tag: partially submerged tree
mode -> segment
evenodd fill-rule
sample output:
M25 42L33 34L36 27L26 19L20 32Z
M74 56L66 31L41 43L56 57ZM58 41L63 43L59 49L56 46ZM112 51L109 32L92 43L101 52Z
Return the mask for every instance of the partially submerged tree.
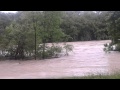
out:
M2 38L3 43L1 45L2 49L8 53L4 55L13 59L24 59L27 57L35 57L36 60L36 57L39 57L39 59L49 58L55 56L60 53L61 53L62 49L59 45L57 46L55 46L55 44L61 41L62 41L63 37L67 36L62 32L62 31L60 27L61 21L61 12L57 11L46 11L40 12L35 11L31 11L27 12L18 12L17 17L10 25L6 27L6 30L4 30L3 40ZM52 43L52 46L48 46L47 44L48 42Z
M105 47L108 48L109 47L108 51L111 50L120 51L120 11L111 11L109 12L108 23L108 31L111 41L111 43ZM106 50L106 49L105 48L105 50Z

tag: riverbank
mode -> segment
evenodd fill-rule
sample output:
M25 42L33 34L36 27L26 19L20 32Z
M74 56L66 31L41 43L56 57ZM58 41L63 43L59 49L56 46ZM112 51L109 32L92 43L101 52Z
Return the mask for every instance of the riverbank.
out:
M94 74L86 76L82 76L74 77L66 77L62 79L120 79L120 73L115 73L113 74L104 75L102 74L94 75Z

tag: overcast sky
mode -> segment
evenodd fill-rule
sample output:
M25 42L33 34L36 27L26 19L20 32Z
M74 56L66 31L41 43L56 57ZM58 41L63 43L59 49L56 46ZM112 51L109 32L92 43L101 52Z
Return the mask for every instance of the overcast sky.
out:
M2 11L0 12L9 13L16 13L18 11Z

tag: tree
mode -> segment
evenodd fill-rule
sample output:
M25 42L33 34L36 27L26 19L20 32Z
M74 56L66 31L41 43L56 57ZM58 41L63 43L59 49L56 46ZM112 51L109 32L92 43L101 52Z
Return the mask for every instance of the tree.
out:
M120 26L119 27L120 23L120 11L115 11L111 12L111 14L108 20L109 22L108 26L109 24L109 34L111 37L113 45L114 44L118 43L120 41L118 40L120 37L120 30L119 32Z
M107 26L106 21L106 19L108 12L106 11L107 12L103 11L96 11L96 13L91 11L82 11L84 12L80 11L82 12L78 11L68 11L70 12L64 11L63 21L61 25L61 27L64 33L71 36L73 39L73 41L94 40L103 40L108 39L108 32L106 28Z
M106 48L109 47L111 47L107 50L109 51L113 50L120 51L120 29L119 31L120 27L120 11L111 11L109 12L108 23L108 32L110 36L111 42L110 44L106 46L105 44L105 48L106 47L104 50L106 51ZM114 47L116 48L113 48Z
M27 12L26 12L23 14L26 19L32 24L32 27L31 27L34 31L34 37L35 35L34 39L35 45L34 44L35 48L34 51L35 55L35 59L36 61L37 47L37 46L40 42L38 44L37 40L37 36L38 38L37 32L39 33L41 33L37 31L40 29L42 28L40 28L41 24L41 23L43 19L41 18L43 18L42 13L42 12L35 11L29 12L31 11ZM39 39L40 39L40 38L39 37Z
M14 57L16 59L24 59L25 55L25 53L33 53L33 40L34 42L33 37L33 31L31 27L30 27L31 25L32 24L27 22L29 21L24 19L26 18L21 17L21 14L23 14L21 11L20 13L17 19L16 19L12 22L10 26L7 27L4 34L3 45L3 46L5 45L8 52L10 52L7 54L11 57Z
M43 29L40 30L40 34L43 45L43 49L42 56L43 60L45 57L44 53L45 55L45 47L47 42L51 42L51 43L55 42L59 42L64 34L63 33L60 28L59 25L60 27L61 21L61 17L60 19L61 13L60 11L44 11L43 14L43 22L42 26L43 24Z
M4 51L8 50L10 56L10 54L17 58L21 57L25 58L27 57L31 57L36 59L36 57L45 58L48 56L50 57L52 54L50 55L51 50L59 49L60 52L60 48L54 46L57 45L58 42L75 41L97 40L102 40L109 39L109 35L113 39L115 39L112 41L117 42L114 40L118 40L119 36L119 33L116 33L119 28L119 19L114 18L114 20L113 19L113 12L103 11L55 11L20 11L14 15L8 14L0 14L0 40L0 50ZM46 43L52 43L52 47L51 47ZM110 25L109 31L107 28L107 24ZM111 18L112 19L107 22L107 18ZM112 29L116 29L114 31L114 33ZM114 21L115 19L115 23L111 22ZM118 14L115 15L119 16Z

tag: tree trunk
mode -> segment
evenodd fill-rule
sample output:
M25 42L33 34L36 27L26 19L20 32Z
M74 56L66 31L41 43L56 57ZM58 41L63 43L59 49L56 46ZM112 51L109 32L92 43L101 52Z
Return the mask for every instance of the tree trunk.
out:
M44 60L45 56L45 43L43 43L43 50L42 57Z

